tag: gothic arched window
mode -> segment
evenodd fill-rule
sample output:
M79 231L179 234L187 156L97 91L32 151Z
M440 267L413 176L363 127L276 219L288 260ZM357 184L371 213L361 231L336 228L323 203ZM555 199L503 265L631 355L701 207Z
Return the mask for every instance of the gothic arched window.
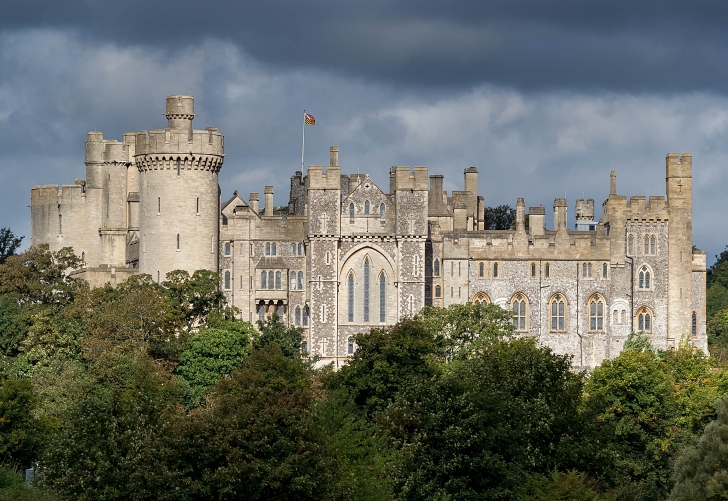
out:
M480 292L475 295L473 299L473 303L485 305L490 304L490 301L487 295L483 292Z
M281 271L276 271L275 276L275 288L276 290L280 290L282 288Z
M379 275L379 296L380 318L380 323L386 322L386 278L383 272Z
M380 218L383 219L385 218L385 214L386 208L384 203L383 202L380 206L379 211L380 209Z
M292 243L290 247L291 249L291 256L296 256L296 244L294 243Z
M436 298L440 298L441 296L441 286L437 285L435 289L435 296Z
M644 253L645 255L649 255L650 253L650 235L645 235L644 238Z
M434 264L434 276L439 276L440 274L440 263L439 259L435 259Z
M259 320L260 322L264 322L265 320L265 307L264 303L260 303L258 306L258 310Z
M354 289L355 285L354 276L350 271L348 278L348 322L354 322Z
M271 245L270 243L266 243L265 246L265 255L271 255Z
M354 219L354 213L355 215L354 208L354 204L352 203L350 203L349 208L349 217L350 219Z
M290 279L290 290L296 290L296 274L295 272L291 272Z
M230 271L225 271L224 278L224 286L226 290L229 290L231 286L230 282L231 280L231 276Z
M599 295L595 295L590 298L588 305L589 317L589 331L604 331L604 299Z
M277 256L277 245L274 241L271 245L271 255L275 256L276 254Z
M522 293L517 293L512 300L513 322L516 331L527 331L527 299Z
M303 273L304 272L300 271L298 273L298 288L299 290L303 290L304 289L303 284Z
M268 274L268 289L270 290L274 289L274 273L273 271L269 271Z
M261 274L261 289L267 289L267 273L264 271L262 271Z
M300 256L304 256L305 254L304 244L303 243L299 243L298 246L298 255Z
M640 268L638 276L638 288L643 290L647 290L651 289L652 281L651 279L652 277L650 270L650 268L645 265Z
M653 317L651 312L648 307L643 307L638 310L637 317L638 331L640 331L648 333L652 332L652 323Z
M349 337L347 341L347 354L349 355L353 355L354 353L354 341L352 337Z
M630 255L634 255L634 235L630 234L627 239L627 254Z
M498 278L499 268L498 263L494 263L493 268L493 278Z
M432 274L432 262L430 258L427 258L425 262L425 275L427 276L431 276Z
M431 294L431 289L430 285L425 285L424 290L425 298L430 298Z
M304 327L307 326L308 326L309 312L309 308L308 306L304 306L303 313L303 317L302 322Z
M556 294L551 298L550 305L551 327L551 331L558 332L565 331L565 310L566 302L564 296L560 294Z
M364 263L364 267L363 300L363 310L364 322L369 322L370 314L369 316L370 298L370 260L367 258L365 258Z
M301 310L299 306L297 306L295 312L295 324L296 326L300 326L301 324Z
M370 214L370 202L367 200L366 199L364 206L364 214Z

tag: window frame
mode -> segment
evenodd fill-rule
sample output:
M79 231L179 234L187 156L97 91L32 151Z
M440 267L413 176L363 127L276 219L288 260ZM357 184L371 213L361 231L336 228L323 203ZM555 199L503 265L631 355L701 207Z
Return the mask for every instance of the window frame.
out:
M605 320L606 302L601 294L594 294L589 299L587 303L587 319L588 323L587 327L589 332L605 332Z
M567 328L567 309L568 303L564 294L560 293L556 293L550 298L549 305L549 324L550 332L566 332ZM554 306L556 309L554 312Z
M528 316L529 314L529 302L527 296L521 292L517 292L512 298L510 304L513 315L513 322L516 332L528 332L529 328ZM518 309L516 309L516 305L518 305Z

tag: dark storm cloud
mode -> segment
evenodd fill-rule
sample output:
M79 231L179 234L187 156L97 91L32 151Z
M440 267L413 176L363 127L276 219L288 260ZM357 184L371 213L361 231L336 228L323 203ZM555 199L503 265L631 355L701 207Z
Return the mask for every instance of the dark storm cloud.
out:
M293 67L322 69L352 76L419 86L466 86L486 82L527 89L550 88L604 89L634 91L705 89L723 92L728 78L728 5L723 1L687 2L669 0L590 2L579 0L473 0L451 1L431 0L346 2L340 0L302 1L298 0L206 2L183 0L173 2L69 0L62 2L51 0L16 2L4 7L0 30L43 26L78 29L92 40L105 40L126 44L162 46L172 50L210 37L233 41L248 54L267 63Z

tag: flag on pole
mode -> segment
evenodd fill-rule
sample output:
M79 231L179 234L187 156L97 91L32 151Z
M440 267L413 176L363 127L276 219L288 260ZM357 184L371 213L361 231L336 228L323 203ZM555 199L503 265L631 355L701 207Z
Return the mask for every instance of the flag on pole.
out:
M311 125L315 125L315 120L313 116L307 113L305 113L304 116L304 123L307 124Z

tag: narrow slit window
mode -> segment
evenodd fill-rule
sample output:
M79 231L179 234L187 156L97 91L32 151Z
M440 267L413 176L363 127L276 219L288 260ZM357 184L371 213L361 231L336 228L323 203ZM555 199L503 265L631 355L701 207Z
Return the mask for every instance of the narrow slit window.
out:
M270 290L274 289L274 273L273 271L269 271L268 274L268 289Z
M379 286L380 290L379 292L380 314L380 323L385 323L386 319L386 278L384 274L385 273L381 273L379 279Z
M178 157L177 162L177 175L180 176L181 174L181 161Z
M479 277L482 278L484 277L484 269L485 267L483 262L479 263Z
M300 307L297 306L295 312L295 324L296 326L300 326L301 324L301 311Z
M350 203L349 208L349 217L352 221L354 218L354 204L352 203Z
M197 197L196 202L196 213L199 214L199 197Z
M608 267L607 263L603 263L602 278L606 279L608 276Z
M60 213L58 216L58 233L61 234L62 234L62 216Z
M439 276L440 274L440 263L439 259L435 259L434 264L434 276Z
M493 268L493 277L498 279L499 269L498 263L494 263Z
M177 250L180 250L180 234L178 233L176 237L177 246ZM229 244L227 244L228 246L229 248Z
M231 287L231 276L230 271L226 271L224 277L224 285L226 290L229 290Z
M548 263L546 263L545 268L545 278L550 278L550 264Z
M281 271L276 271L275 276L275 288L276 290L280 290L282 287L282 279L281 281L282 276Z
M298 273L298 288L299 290L303 290L303 283L304 279L303 278L303 273L304 272L300 271Z
M161 197L158 197L158 214L162 213L161 212Z
M354 322L354 288L355 286L353 273L350 273L348 277L348 322Z
M364 266L363 303L363 310L364 322L369 322L370 314L369 316L370 298L369 296L370 292L370 260L365 257Z
M367 200L364 205L364 214L370 214L370 202Z
M261 274L261 289L267 289L267 273L264 271L262 271Z
M385 218L385 214L386 208L384 203L380 204L380 218L383 219Z
M532 263L531 266L531 277L534 278L536 277L536 267L535 263Z

